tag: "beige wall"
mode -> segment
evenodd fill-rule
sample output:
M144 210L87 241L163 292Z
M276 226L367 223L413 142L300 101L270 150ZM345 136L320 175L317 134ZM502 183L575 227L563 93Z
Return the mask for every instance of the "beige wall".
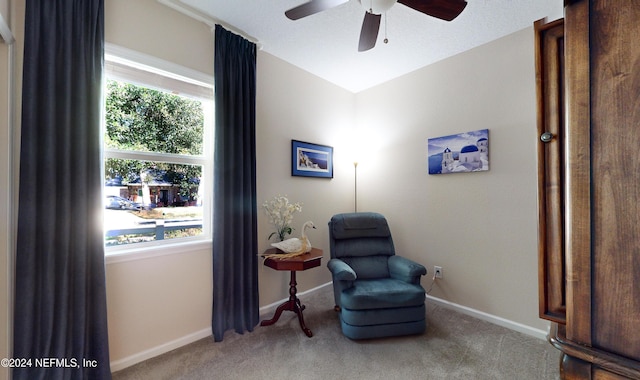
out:
M443 266L444 279L435 286L431 295L535 328L546 330L547 324L537 318L537 292L536 123L533 30L528 28L519 32L427 67L357 95L358 127L362 135L372 136L373 154L368 154L359 166L362 209L381 211L390 221L398 252L425 264L431 274L434 265ZM490 172L437 175L427 175L427 138L447 135L489 128Z
M146 359L208 335L211 318L212 266L210 250L197 247L193 249L174 249L152 257L127 261L119 261L107 260L107 286L109 339L112 368L118 369Z
M358 209L380 211L389 218L398 252L425 264L431 273L433 264L444 267L444 279L432 290L434 296L539 329L547 328L537 317L535 157L535 111L532 30L527 29L356 95L341 89L264 52L258 53L258 93L257 112L258 194L259 204L280 193L304 204L302 214L295 216L296 235L304 221L313 219L319 230L308 232L312 243L326 252L322 267L298 274L299 291L304 291L331 281L325 265L329 255L327 221L334 213L353 210L353 152L363 143L368 150L358 156ZM124 366L210 333L212 278L210 244L178 250L162 250L158 257L135 260L110 260L107 265L107 288L111 361ZM213 68L213 37L209 28L151 0L110 0L106 2L106 41L212 75ZM426 166L426 138L489 127L491 168L490 172L429 177ZM334 146L335 167L333 180L290 177L290 141L294 139ZM287 296L288 275L266 268L259 270L260 306L274 304ZM0 45L0 112L6 105L7 82L1 80L6 71L6 46ZM266 238L272 230L261 212L258 229L261 250L269 247ZM0 151L9 151L8 122L0 117ZM0 212L5 222L11 219L6 207L9 195L0 192ZM9 329L1 328L0 349L10 346L5 337ZM6 272L1 272L0 297L6 294ZM0 261L9 257L5 241L1 241ZM7 228L0 225L0 239L6 238ZM10 164L0 159L1 170Z
M302 213L295 215L293 236L298 236L301 231L301 225L308 220L312 220L318 229L308 231L308 236L312 245L324 251L323 266L297 274L298 290L304 291L331 281L330 273L324 265L329 258L328 233L328 222L332 214L353 210L353 168L350 161L348 140L355 123L355 95L297 68L269 54L263 53L258 55L257 96L257 185L259 205L277 195L287 195L291 202L303 202ZM291 177L291 139L332 146L334 149L334 179ZM260 305L268 305L284 298L287 294L289 275L285 272L278 272L266 268L260 271ZM267 238L273 230L267 217L260 212L258 233L260 252L270 247Z
M155 0L138 0L134 1L120 0L107 0L105 4L105 38L108 42L165 60L208 74L213 75L213 34L204 23L198 22L159 3Z

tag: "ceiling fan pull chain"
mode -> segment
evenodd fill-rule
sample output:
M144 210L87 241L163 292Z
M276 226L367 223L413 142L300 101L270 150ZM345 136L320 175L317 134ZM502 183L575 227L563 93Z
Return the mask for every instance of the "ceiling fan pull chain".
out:
M388 43L387 32L387 12L385 12L384 17L384 24L385 32L384 30L385 36L385 37L383 41L386 45Z

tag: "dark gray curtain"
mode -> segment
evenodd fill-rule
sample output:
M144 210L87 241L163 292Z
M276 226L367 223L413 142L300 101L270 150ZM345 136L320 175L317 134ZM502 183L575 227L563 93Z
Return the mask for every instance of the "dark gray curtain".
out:
M104 5L102 0L26 0L20 166L19 209L15 283L14 346L13 358L31 358L30 367L13 369L13 379L110 379L108 344L102 218L101 138L100 134L104 37Z
M213 234L213 301L212 328L215 341L221 341L226 330L233 329L237 332L253 331L259 320L258 285L256 173L255 116L256 82L256 45L216 25L215 34L215 61L214 65L215 93L214 201Z

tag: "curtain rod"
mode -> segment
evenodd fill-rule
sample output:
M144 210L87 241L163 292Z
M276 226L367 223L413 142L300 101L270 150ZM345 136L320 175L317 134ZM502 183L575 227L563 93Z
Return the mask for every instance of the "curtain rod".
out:
M202 22L209 26L213 32L216 25L219 25L231 32L238 35L255 44L259 51L262 49L262 45L259 40L243 31L232 26L222 21L200 11L177 0L156 0L160 3L192 18Z

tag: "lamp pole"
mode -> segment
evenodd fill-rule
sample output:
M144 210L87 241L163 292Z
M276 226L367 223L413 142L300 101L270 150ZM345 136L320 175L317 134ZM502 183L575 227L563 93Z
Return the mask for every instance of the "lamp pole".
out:
M358 162L354 161L354 209L356 213L357 211L357 168Z

